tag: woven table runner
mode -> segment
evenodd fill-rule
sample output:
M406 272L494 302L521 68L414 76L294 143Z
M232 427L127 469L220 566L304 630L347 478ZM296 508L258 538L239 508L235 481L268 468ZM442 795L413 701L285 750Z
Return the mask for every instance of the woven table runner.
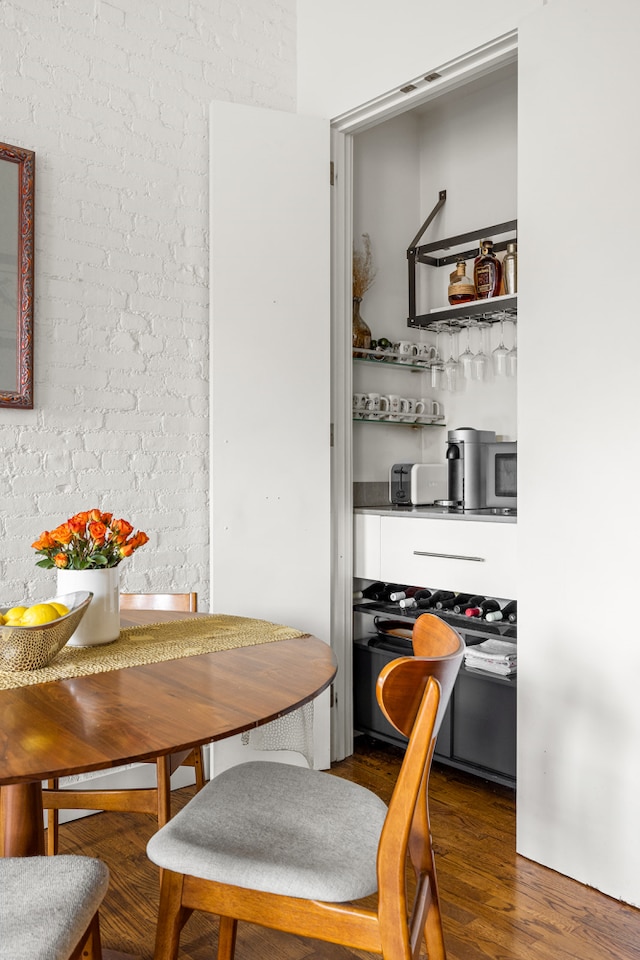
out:
M112 643L93 647L64 647L49 666L41 669L20 672L0 671L0 690L111 671L127 667L143 665L281 640L299 638L307 635L298 630L266 621L228 615L216 614L122 629L119 638Z

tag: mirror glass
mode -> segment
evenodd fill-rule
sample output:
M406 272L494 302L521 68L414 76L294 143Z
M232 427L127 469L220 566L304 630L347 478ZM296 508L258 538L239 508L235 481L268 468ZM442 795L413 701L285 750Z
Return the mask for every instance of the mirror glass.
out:
M16 325L18 305L17 296L17 286L19 231L18 219L19 207L19 193L18 166L13 163L0 163L0 387L4 390L17 391L17 329Z
M33 408L33 256L34 234L33 228L35 156L33 152L6 144L0 143L0 407Z

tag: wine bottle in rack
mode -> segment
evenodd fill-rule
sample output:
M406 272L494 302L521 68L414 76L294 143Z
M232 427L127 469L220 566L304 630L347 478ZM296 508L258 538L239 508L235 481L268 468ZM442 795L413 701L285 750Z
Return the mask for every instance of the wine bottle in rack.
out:
M432 597L432 591L428 589L424 588L420 588L414 595L414 599L418 602L428 600Z
M426 601L425 608L432 608L437 609L437 604L454 597L455 593L451 591L441 590L435 590Z
M490 612L498 611L500 608L498 601L492 598L489 598L484 600L475 607L465 610L465 616L472 617L483 618Z
M407 585L395 583L387 583L379 594L378 599L383 602L392 602L392 596L404 594Z
M517 622L517 601L509 601L500 609L487 613L485 619L490 622L503 621L507 621L513 623Z
M377 600L380 592L384 588L385 584L380 581L376 581L362 589L362 595L364 599Z
M503 615L503 618L507 619L510 623L517 623L517 601L513 600L506 604L502 611Z
M454 596L447 599L440 600L435 604L437 610L446 610L450 609L453 610L456 605L461 605L471 600L472 595L459 593Z
M418 603L412 595L408 597L404 597L399 600L399 605L401 609L406 610L412 609L417 607Z
M423 588L415 586L407 586L402 589L390 594L389 599L393 602L398 602L407 598L412 598L419 592L423 590Z
M478 608L479 604L486 599L483 595L474 595L465 601L455 604L452 611L457 614L466 614L467 610Z

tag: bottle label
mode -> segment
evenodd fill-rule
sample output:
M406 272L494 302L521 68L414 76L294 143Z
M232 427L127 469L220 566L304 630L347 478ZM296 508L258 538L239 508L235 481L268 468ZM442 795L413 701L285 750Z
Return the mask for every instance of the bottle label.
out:
M469 283L457 282L450 285L449 293L457 295L462 294L473 296L475 291L474 286Z
M491 296L493 290L495 279L495 271L492 265L488 264L486 265L480 265L477 269L476 290L478 298L485 298Z

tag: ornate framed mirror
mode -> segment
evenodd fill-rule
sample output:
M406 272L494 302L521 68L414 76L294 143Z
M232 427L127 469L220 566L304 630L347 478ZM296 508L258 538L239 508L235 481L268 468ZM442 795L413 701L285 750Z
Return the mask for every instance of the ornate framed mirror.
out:
M35 152L0 142L0 408L33 409L33 311L34 289L34 218Z

